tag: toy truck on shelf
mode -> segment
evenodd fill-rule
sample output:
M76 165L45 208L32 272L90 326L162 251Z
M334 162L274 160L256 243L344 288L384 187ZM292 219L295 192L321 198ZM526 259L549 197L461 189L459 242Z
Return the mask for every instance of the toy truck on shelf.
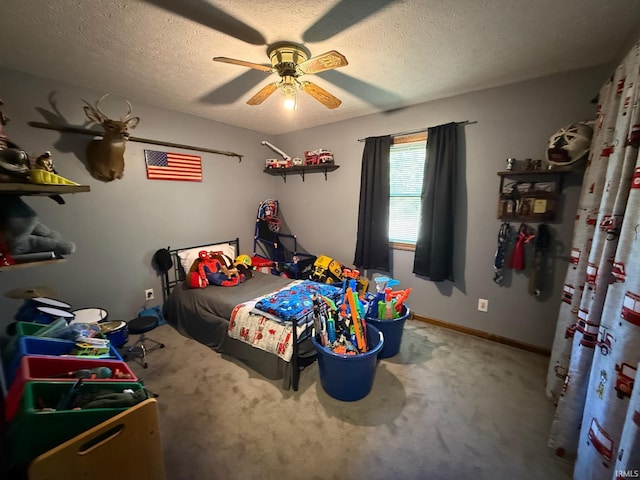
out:
M261 144L269 148L276 153L280 154L282 157L282 159L266 159L265 164L265 168L291 168L294 164L294 159L283 151L267 141L262 141Z
M289 168L293 166L293 163L291 159L266 159L265 164L265 168Z
M332 153L327 150L323 149L319 149L312 151L304 151L304 165L317 165L329 163L334 163L334 158Z

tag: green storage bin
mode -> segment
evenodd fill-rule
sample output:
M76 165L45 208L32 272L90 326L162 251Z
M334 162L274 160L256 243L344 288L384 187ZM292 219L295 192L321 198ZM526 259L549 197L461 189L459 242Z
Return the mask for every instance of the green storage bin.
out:
M47 410L56 408L61 400L67 396L74 384L67 382L43 381L26 382L19 410L7 429L9 448L8 462L10 467L24 466L43 453L126 410L133 405L121 406L106 405L94 408ZM119 393L127 389L133 390L137 403L150 397L140 382L114 382L84 381L77 387L76 400Z
M2 354L2 358L4 365L7 365L13 358L16 352L18 339L23 336L37 336L38 332L48 326L47 325L30 322L19 322L15 322L15 334L11 336L4 349Z
M37 336L38 332L42 330L47 327L47 325L39 324L31 322L16 322L16 336Z

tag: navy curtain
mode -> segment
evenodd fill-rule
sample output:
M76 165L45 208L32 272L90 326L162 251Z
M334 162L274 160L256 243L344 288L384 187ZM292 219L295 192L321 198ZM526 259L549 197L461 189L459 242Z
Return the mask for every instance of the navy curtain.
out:
M362 269L376 269L386 271L390 271L390 260L388 235L389 195L390 191L389 180L389 160L392 137L389 135L380 137L371 137L366 139L363 154L362 163L357 238L354 265Z
M435 282L446 280L453 281L453 258L455 205L457 174L457 148L458 126L457 122L428 128L424 178L421 219L415 251L413 273Z

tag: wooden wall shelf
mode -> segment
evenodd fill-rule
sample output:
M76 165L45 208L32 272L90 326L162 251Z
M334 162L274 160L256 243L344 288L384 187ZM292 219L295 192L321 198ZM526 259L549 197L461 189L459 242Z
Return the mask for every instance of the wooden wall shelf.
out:
M287 174L294 173L299 173L304 182L305 173L310 173L323 172L326 180L327 180L327 173L334 171L339 168L339 165L328 163L327 164L299 166L284 168L265 168L263 172L273 176L281 176L286 184Z
M0 266L0 272L3 271L14 270L22 268L27 268L37 266L54 264L67 262L65 258L56 258L58 259L43 260L35 261L31 262L19 263L12 265L4 266Z
M0 195L37 196L49 196L59 203L64 203L60 195L65 194L82 193L91 191L89 185L73 185L63 184L59 185L47 184L17 183L6 183L0 182ZM54 259L39 260L11 265L0 266L0 272L43 265L67 262L65 258L52 258Z
M0 183L0 194L13 195L38 195L47 196L51 195L90 192L90 187L87 185L56 185L24 183Z
M553 169L555 170L521 170L496 172L500 177L499 196L497 217L503 221L536 222L553 222L560 207L560 196L563 186L563 177L569 170ZM519 183L527 188L513 196L506 191L505 182L507 178L513 180L514 184ZM541 187L545 183L545 189Z

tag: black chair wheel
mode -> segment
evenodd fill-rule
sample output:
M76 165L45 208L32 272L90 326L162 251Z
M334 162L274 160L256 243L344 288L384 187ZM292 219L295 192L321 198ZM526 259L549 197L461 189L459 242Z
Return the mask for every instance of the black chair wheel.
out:
M143 364L143 368L147 369L148 365L149 364L145 363Z

